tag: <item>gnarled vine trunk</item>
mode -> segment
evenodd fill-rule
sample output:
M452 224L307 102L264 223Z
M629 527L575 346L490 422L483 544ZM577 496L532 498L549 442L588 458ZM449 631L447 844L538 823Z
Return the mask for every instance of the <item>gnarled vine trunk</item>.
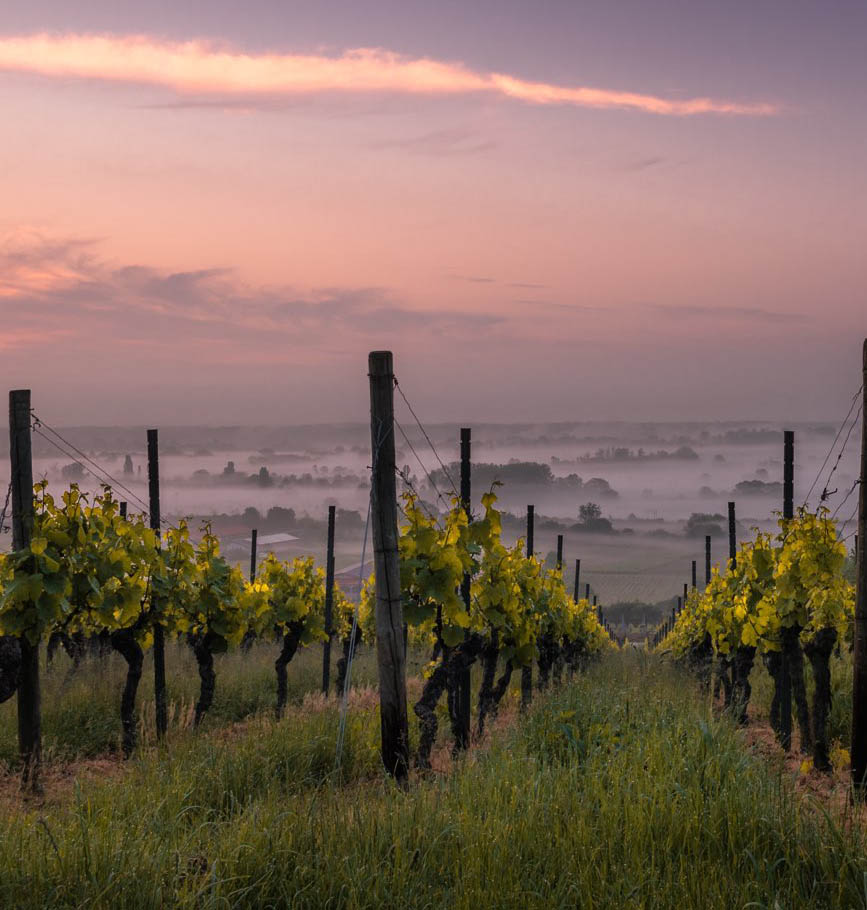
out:
M792 691L792 697L795 704L800 736L801 753L809 753L812 749L812 736L804 673L803 653L799 638L801 629L798 625L782 629L781 639L783 656L788 662Z
M435 668L426 681L420 698L414 707L414 711L419 719L420 733L418 749L415 762L417 769L425 770L430 768L430 754L435 741L438 728L438 723L436 715L436 707L440 698L447 687L449 671L448 665L444 659Z
M778 742L782 742L781 703L781 695L780 691L782 664L782 654L777 651L769 651L763 655L763 662L773 682L774 686L770 708L770 723Z
M195 706L194 726L198 727L205 715L212 705L215 691L216 677L214 669L214 660L210 632L203 635L188 635L188 642L193 651L197 662L200 679L200 691L199 698Z
M350 653L354 653L360 643L361 637L361 633L360 628L356 627L355 634L353 639L352 631L342 640L342 654L337 663L336 690L338 694L342 696L345 686Z
M731 675L731 659L721 654L717 656L715 668L715 678L713 695L715 699L719 697L721 690L723 694L724 707L728 708L731 706L733 691Z
M537 688L541 691L545 691L548 687L550 683L550 677L554 659L554 646L553 639L550 633L545 633L539 637L538 644L539 655L537 660L538 672Z
M569 669L569 673L570 679L573 678L575 673L581 670L585 657L583 646L581 642L577 641L568 643L565 649L565 660Z
M521 667L521 709L526 710L530 705L532 701L532 663Z
M134 750L137 742L137 722L135 708L137 689L141 678L144 654L132 630L124 629L113 632L111 636L111 645L127 662L127 674L121 700L122 746L124 757L128 758Z
M562 645L558 644L554 644L553 648L552 669L553 684L558 687L562 685L563 677L563 672L565 664L565 651L568 643Z
M436 647L434 653L441 653L441 660L425 683L421 697L414 707L414 711L419 718L420 728L419 748L416 757L416 767L422 770L430 768L430 756L438 728L436 708L444 691L448 692L448 706L454 742L453 754L462 749L462 725L458 709L458 683L464 671L470 668L482 652L483 642L481 636L472 635L452 649L446 646Z
M494 687L496 676L496 671L499 655L498 636L495 630L491 639L486 645L482 652L482 679L478 699L477 736L482 737L484 730L485 720L494 707Z
M690 649L687 660L690 668L695 674L705 692L709 691L711 679L713 674L713 649L710 636L706 634L700 643Z
M448 660L448 682L450 706L450 716L453 738L453 756L469 747L470 743L465 735L469 730L464 731L463 720L460 715L459 694L461 681L482 653L484 648L484 642L481 636L473 634L453 650Z
M508 690L512 674L515 666L510 658L506 663L500 678L497 682L492 694L492 698L493 702L490 714L492 717L496 717L498 712L500 702Z
M303 628L303 621L297 621L290 624L287 631L284 635L280 653L275 662L275 667L277 679L276 716L280 719L286 706L288 695L288 681L286 668L297 652Z
M819 630L804 646L804 651L811 663L815 684L813 703L813 758L814 768L820 772L827 773L831 771L830 752L828 732L828 719L831 707L831 687L830 658L837 640L837 631L833 628L825 628Z
M732 659L732 703L735 717L738 723L744 726L747 722L747 711L751 693L751 687L749 677L754 663L756 648L751 646L741 646L735 649Z
M20 642L16 636L0 636L0 703L6 702L16 692L19 684L22 660Z

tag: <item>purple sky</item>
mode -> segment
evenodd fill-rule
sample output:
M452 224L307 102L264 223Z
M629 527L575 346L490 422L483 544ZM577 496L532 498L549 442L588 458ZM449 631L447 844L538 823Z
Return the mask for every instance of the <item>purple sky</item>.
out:
M7 126L0 147L0 369L8 387L32 387L41 414L59 423L259 423L365 419L367 351L390 346L401 381L429 420L704 418L840 419L859 380L860 341L867 331L867 224L866 5L860 2L440 2L154 2L35 0L4 11L0 24L0 97Z

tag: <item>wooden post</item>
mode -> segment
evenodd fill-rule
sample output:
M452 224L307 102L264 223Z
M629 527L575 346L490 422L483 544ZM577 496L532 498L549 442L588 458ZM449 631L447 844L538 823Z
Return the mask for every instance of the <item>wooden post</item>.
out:
M328 510L326 561L326 576L324 614L325 632L327 637L323 645L322 693L328 695L330 684L330 673L331 645L333 633L333 601L335 565L334 557L335 535L335 523L336 507L332 505Z
M468 749L470 744L471 716L471 670L469 666L463 666L458 670L456 700L456 706L459 723L456 733L455 747L460 750ZM468 520L471 521L472 504L471 499L471 428L463 427L460 431L460 456L461 466L460 487L461 503ZM461 593L467 612L471 613L471 576L467 574L462 578Z
M119 514L122 519L126 519L128 512L128 503L125 501L121 501L119 504Z
M526 708L531 703L532 697L532 664L521 667L521 704L522 708ZM534 549L534 505L527 505L527 520L526 553L528 559L533 557Z
M373 533L376 605L376 641L380 696L381 736L381 754L386 771L403 782L408 774L409 754L405 656L398 545L396 476L394 429L394 380L392 352L378 351L369 354L372 461L372 494L371 498Z
M527 558L532 558L534 551L534 505L527 505L527 522L526 545L526 554Z
M34 523L34 494L32 468L31 429L31 390L14 390L9 392L9 418L12 519L12 549L18 550L29 547ZM41 696L39 666L39 641L31 642L25 635L20 638L21 662L17 698L19 752L22 764L21 787L33 793L41 793L40 773L42 755L41 746Z
M697 589L697 561L692 559L691 568L691 585L693 589Z
M163 738L167 730L167 706L164 629L157 615L153 624L153 647L156 732L159 739ZM154 530L159 538L161 522L160 507L159 460L158 447L158 429L147 429L149 507L149 527Z
M737 549L736 531L735 502L728 502L728 524L729 546L729 567L734 568L736 560L736 547Z
M711 575L711 544L712 540L710 535L705 536L705 581L706 585L710 585Z
M783 511L783 518L788 521L794 517L794 432L786 430L784 434L784 469L783 492L784 496Z
M556 566L558 571L562 571L563 561L563 552L564 536L561 534L557 534L557 549Z
M257 565L257 553L258 531L255 527L251 531L251 548L250 563L249 578L251 583L255 580Z
M683 593L682 604L685 607L688 597L688 593L689 587L688 583L684 583L683 589Z
M852 746L851 757L852 774L857 794L863 799L867 774L867 559L865 555L867 536L867 338L863 348L862 378L863 386L862 431L859 501L856 542L856 600L854 624L853 708L851 742Z
M580 570L581 560L576 558L575 565L575 571L574 588L573 599L577 602L579 599Z
M586 583L585 586L585 599L590 600L590 596L591 588L590 583Z
M780 742L786 752L790 751L792 736L792 702L791 669L785 648L783 648L779 670ZM794 517L794 431L784 431L784 464L783 487L783 519L787 522Z

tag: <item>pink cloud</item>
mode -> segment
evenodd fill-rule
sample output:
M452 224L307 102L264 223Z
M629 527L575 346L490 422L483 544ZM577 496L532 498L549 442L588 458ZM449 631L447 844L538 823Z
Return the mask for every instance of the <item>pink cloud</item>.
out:
M204 41L169 42L143 36L37 34L0 39L0 70L123 83L157 85L179 93L217 94L243 96L292 96L330 92L435 95L491 94L537 105L562 105L601 109L623 109L663 115L685 116L698 114L769 115L776 113L776 105L763 102L748 103L702 97L670 99L639 92L629 92L582 86L563 86L524 80L508 74L477 72L460 63L422 58L413 59L379 48L348 49L338 57L298 54L245 54Z

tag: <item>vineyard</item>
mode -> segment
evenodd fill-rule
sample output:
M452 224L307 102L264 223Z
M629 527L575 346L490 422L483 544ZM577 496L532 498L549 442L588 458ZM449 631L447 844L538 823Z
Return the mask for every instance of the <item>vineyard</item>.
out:
M326 623L326 572L307 557L283 563L269 553L259 564L255 576L248 580L220 554L219 542L205 526L195 546L185 523L157 534L141 516L123 516L110 488L91 500L74 486L55 499L42 481L35 485L33 530L28 546L1 557L0 633L4 634L3 700L15 693L21 659L19 639L36 648L43 642L63 646L78 663L88 651L113 649L123 656L128 668L120 699L124 754L131 755L136 747L136 698L146 650L152 648L158 628L165 640L187 642L195 658L201 682L193 722L198 726L212 705L216 686L214 655L249 647L254 640L275 643L275 710L278 715L287 707L287 668L299 649L333 636L342 647L336 688L342 692L353 650L358 644L375 645L372 578L364 588L358 609L333 584L328 591L329 609ZM437 733L436 705L447 688L453 697L459 667L481 660L485 668L478 700L478 733L499 706L514 670L538 661L542 686L576 670L612 644L589 601L568 596L559 570L544 570L537 557L524 555L523 540L508 548L502 543L500 519L493 492L483 496L484 515L472 522L457 502L441 522L423 510L413 492L403 496L400 544L401 586L408 637L414 648L433 652L422 696L415 708L423 730L415 763L425 768ZM470 580L468 605L458 593L465 578Z
M780 520L780 533L775 536L758 532L753 540L742 543L722 573L715 567L705 590L693 589L662 633L657 647L692 669L707 689L713 676L715 694L723 689L724 705L745 725L751 694L750 675L757 656L761 658L775 685L769 716L775 733L787 749L791 746L791 703L786 704L785 683L789 681L799 723L801 751L811 754L816 770L831 771L828 719L831 708L831 656L835 649L851 650L853 644L855 588L844 576L846 549L826 509L814 514L801 509L796 517ZM812 718L807 699L803 656L808 658L813 674ZM791 680L786 680L783 671L784 660Z
M355 599L334 582L334 507L330 512L326 561L256 554L255 534L249 573L226 557L211 526L160 518L157 433L149 430L149 502L132 511L110 482L94 495L73 484L60 492L31 477L28 434L44 426L29 408L29 393L11 393L13 550L0 556L0 703L0 756L4 763L0 895L3 906L576 906L866 906L867 842L857 799L862 790L859 676L863 669L864 543L826 506L793 508L793 434L784 437L784 500L777 533L758 531L738 545L734 503L729 503L729 559L713 567L706 537L705 586L698 586L696 562L678 605L648 642L617 641L590 589L564 584L562 534L552 567L535 552L533 506L528 507L526 537L506 542L496 483L471 502L470 430L463 430L460 490L430 443L452 492L428 503L394 461L394 392L390 354L371 356L371 492ZM743 728L762 726L765 709L779 748L773 756L751 750ZM831 781L821 812L797 790L800 777ZM834 714L842 676L853 696ZM796 778L784 769L792 753L802 759ZM853 718L850 738L837 719L842 709ZM370 536L374 573L364 578ZM757 706L754 689L769 693L769 705Z

